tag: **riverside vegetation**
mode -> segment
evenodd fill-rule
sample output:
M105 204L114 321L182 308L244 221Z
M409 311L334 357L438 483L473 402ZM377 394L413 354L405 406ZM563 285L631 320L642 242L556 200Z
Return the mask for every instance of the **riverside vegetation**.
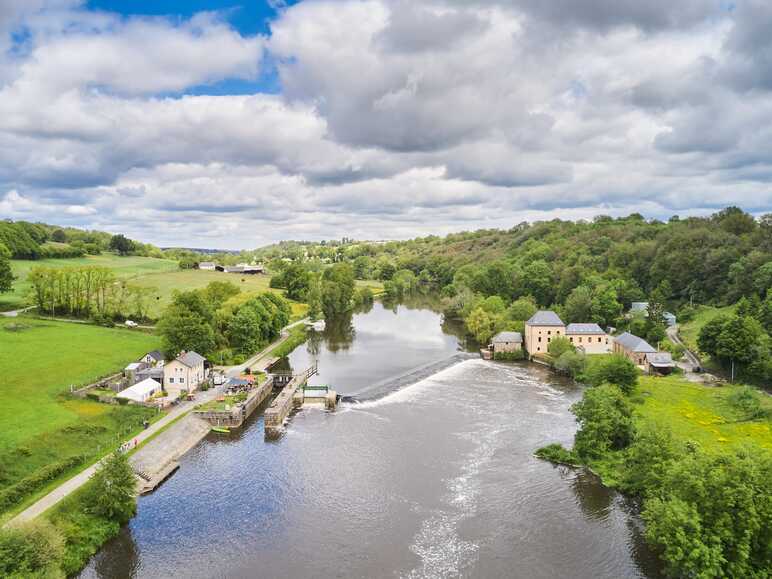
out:
M586 465L601 476L603 483L640 499L646 539L659 553L669 577L702 577L767 578L772 570L772 495L768 484L772 477L772 403L756 391L744 386L713 388L687 382L678 376L637 378L637 369L624 357L598 356L576 376L590 384L581 400L572 407L579 426L572 450L554 443L535 452L540 458L571 466Z

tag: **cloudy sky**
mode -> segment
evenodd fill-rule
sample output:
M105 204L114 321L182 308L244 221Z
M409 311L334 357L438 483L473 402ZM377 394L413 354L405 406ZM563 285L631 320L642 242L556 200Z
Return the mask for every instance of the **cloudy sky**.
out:
M317 0L0 0L0 218L25 219L109 230L161 245L249 249L278 239L397 238L486 227L509 227L521 221L640 212L649 217L708 213L731 203L757 214L772 211L772 8L768 0Z

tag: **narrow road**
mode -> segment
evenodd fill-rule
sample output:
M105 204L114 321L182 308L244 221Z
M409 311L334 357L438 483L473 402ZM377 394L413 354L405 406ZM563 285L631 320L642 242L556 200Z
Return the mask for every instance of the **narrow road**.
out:
M29 521L34 519L45 512L85 484L95 473L101 461L99 461L62 484L7 522L5 526ZM126 441L132 443L136 446L151 437L177 418L191 411L195 406L209 401L215 398L220 392L218 388L213 388L207 391L196 393L196 400L182 402L164 417L136 436ZM228 376L239 376L246 368L255 364L274 348L288 339L290 329L296 326L307 322L309 318L305 318L286 326L282 331L280 338L239 366L229 367L227 371Z
M679 363L685 371L692 372L701 367L701 363L697 356L691 351L681 339L678 333L678 326L669 326L666 330L668 338L676 344L680 345L684 348L687 361L687 363Z
M30 306L25 308L17 310L13 310L9 311L1 312L0 313L3 317L16 317L21 313L23 313L36 308L38 306Z

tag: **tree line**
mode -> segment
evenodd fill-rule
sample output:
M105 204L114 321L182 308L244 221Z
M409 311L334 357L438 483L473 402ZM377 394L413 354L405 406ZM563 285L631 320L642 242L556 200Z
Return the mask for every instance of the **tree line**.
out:
M173 293L172 302L166 307L157 324L157 331L162 336L164 354L169 358L175 357L183 350L192 350L220 363L240 363L279 337L282 329L290 321L291 309L289 302L281 296L270 292L255 294L242 294L240 288L231 282L212 282L203 289Z
M129 315L141 319L147 318L154 289L135 285L123 280L118 279L110 268L99 266L81 266L58 268L37 266L30 269L27 279L31 287L31 295L39 311L53 315L62 314L77 317L88 317L106 320Z

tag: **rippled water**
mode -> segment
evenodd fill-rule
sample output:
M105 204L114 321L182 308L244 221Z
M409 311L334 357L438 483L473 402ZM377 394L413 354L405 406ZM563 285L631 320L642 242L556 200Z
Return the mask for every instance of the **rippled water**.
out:
M603 488L592 475L553 466L532 457L533 449L552 441L570 442L576 427L568 406L581 395L577 388L532 365L510 365L467 359L445 368L446 360L464 350L451 325L441 328L440 316L428 310L400 307L393 311L376 304L372 311L358 315L296 351L289 360L296 369L318 358L320 373L315 379L359 400L345 404L335 413L306 409L293 417L285 435L277 442L265 442L260 415L229 439L210 436L183 459L180 471L153 494L140 499L138 515L115 541L108 543L83 573L84 577L440 577L588 578L657 577L653 560L641 542L635 519L622 497Z

